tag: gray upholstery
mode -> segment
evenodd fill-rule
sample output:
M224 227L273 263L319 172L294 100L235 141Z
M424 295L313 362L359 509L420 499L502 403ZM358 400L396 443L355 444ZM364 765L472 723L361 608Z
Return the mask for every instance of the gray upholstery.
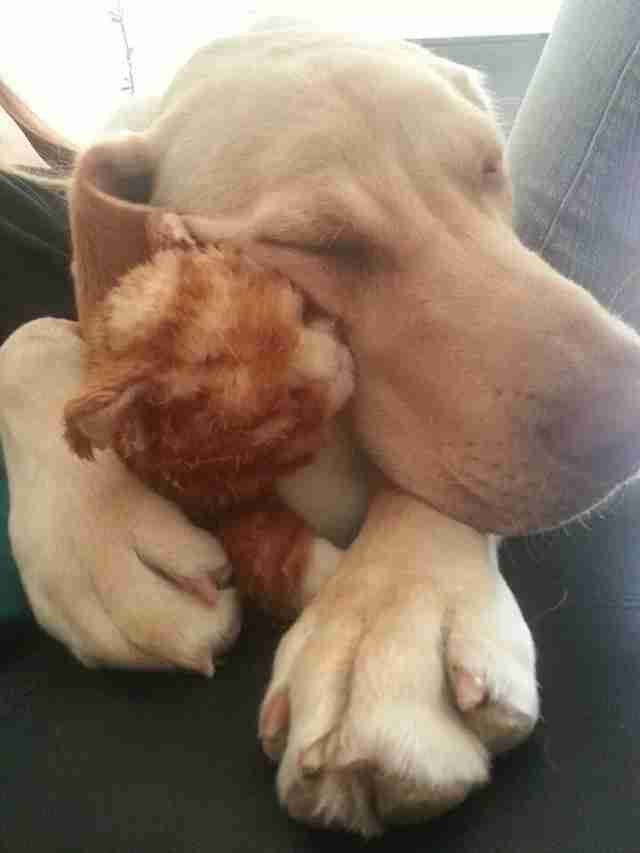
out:
M546 33L526 35L474 37L447 39L418 39L417 42L437 54L456 62L474 67L486 74L489 88L495 97L503 129L508 133L548 37Z

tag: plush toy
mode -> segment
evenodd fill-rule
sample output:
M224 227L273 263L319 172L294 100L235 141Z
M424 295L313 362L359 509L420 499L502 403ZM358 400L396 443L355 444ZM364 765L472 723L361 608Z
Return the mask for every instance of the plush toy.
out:
M314 536L305 523L276 497L276 479L309 462L324 442L327 425L353 391L353 368L349 352L339 340L330 321L316 315L283 275L261 268L235 248L198 245L183 228L179 219L166 214L153 221L150 259L129 271L109 291L82 329L88 352L85 388L65 408L66 438L79 457L93 459L94 448L113 448L127 466L156 491L179 504L192 520L216 533L232 563L239 592L279 617L289 617L300 605L300 589Z

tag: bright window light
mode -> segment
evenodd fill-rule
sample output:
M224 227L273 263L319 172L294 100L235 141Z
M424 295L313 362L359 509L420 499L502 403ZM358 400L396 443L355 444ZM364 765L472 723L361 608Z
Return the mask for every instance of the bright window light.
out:
M109 11L121 6L130 43L137 94L159 94L175 71L195 49L214 38L241 32L268 18L293 17L310 21L318 26L388 36L433 38L459 36L549 32L562 0L449 0L445 3L426 0L395 0L383 8L372 8L371 0L306 0L256 0L231 4L193 0L160 3L155 0L64 0L49 4L38 0L22 0L6 4L0 34L0 74L52 125L76 141L88 141L130 95L123 91L126 69L120 27L110 19Z

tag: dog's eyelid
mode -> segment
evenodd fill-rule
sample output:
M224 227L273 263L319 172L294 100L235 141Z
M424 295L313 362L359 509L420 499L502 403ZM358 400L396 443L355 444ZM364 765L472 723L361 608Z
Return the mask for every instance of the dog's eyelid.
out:
M263 237L258 241L275 248L280 248L310 254L328 256L342 256L348 254L352 254L356 251L362 248L362 244L352 240L344 241L338 239L318 241L311 241L303 239L286 239L271 237Z
M295 232L270 235L266 234L259 236L258 242L272 247L296 251L304 254L336 259L360 256L369 253L372 248L368 239L363 235L356 232L351 228L334 228L331 234L324 233L314 236L308 233L295 234Z
M390 263L390 259L386 257L386 253L363 238L335 239L313 242L284 239L280 237L261 237L258 242L266 247L287 252L297 253L301 257L330 266L344 273L351 273L356 272L361 275L369 276L382 265Z
M256 242L273 248L310 253L315 252L319 253L327 250L323 243L319 243L311 242L303 238L292 236L289 237L262 235L257 238Z

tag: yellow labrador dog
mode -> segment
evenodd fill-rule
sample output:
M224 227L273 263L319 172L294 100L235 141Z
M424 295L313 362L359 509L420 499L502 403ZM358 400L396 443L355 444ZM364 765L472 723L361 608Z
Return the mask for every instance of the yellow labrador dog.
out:
M338 319L356 362L356 389L349 414L318 462L281 484L281 493L318 531L315 567L303 612L281 642L259 720L264 749L278 764L278 794L292 817L372 835L391 823L426 818L451 808L488 779L491 756L526 738L538 716L534 647L521 613L497 568L496 535L556 526L601 500L640 466L640 338L519 242L510 225L511 188L491 105L476 74L409 44L289 30L222 40L199 52L176 77L153 124L142 133L101 143L82 155L71 197L75 271L80 311L140 255L148 206L170 210L197 238L235 241L258 260L285 272L323 311ZM239 616L225 555L214 540L137 482L108 451L93 465L74 459L62 438L62 408L81 382L83 345L72 323L41 319L17 331L0 352L0 423L13 500L9 533L38 620L88 665L188 667L207 673L238 632ZM222 587L214 608L184 591L185 582L207 575Z

